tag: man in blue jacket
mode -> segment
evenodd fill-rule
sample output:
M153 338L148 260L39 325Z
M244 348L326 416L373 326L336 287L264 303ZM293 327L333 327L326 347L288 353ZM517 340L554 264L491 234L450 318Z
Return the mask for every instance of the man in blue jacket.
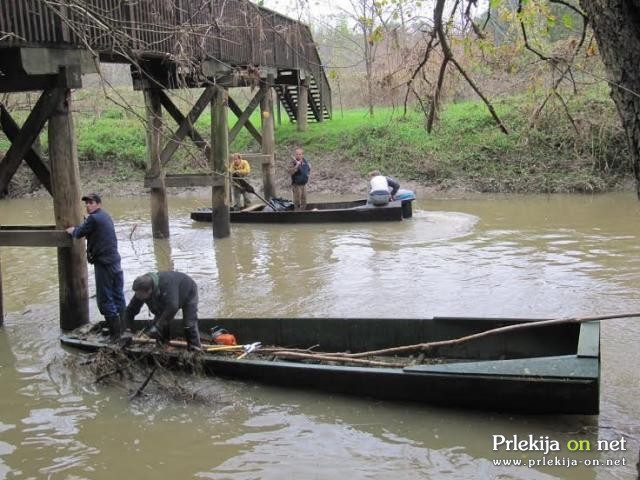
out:
M102 209L100 196L94 192L82 197L88 215L80 225L68 227L66 231L75 238L87 237L87 260L94 265L96 293L97 302L100 313L104 316L107 323L112 341L119 340L122 330L122 319L126 305L123 289L123 272L121 266L121 258L118 251L114 224L108 213Z
M296 148L294 152L294 156L288 167L288 172L291 176L292 184L293 199L296 210L305 210L307 205L306 194L306 185L309 179L311 168L309 163L304 156L304 152L302 148Z

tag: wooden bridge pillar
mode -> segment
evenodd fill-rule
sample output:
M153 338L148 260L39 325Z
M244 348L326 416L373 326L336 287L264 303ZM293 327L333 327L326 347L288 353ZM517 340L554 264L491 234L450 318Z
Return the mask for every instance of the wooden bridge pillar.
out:
M227 173L229 158L228 104L228 91L224 88L216 86L213 98L211 102L211 134L212 144L210 161L212 174L212 226L214 238L224 238L230 236L230 213L226 193L229 189Z
M306 79L301 79L298 89L297 121L297 131L307 131L307 120L308 98L308 85Z
M55 87L61 90L56 107L48 122L48 134L54 209L56 228L60 229L79 224L83 218L76 144L73 121L71 113L71 90L65 87ZM58 248L59 299L60 305L60 327L64 330L71 330L89 322L88 289L88 273L84 241L76 239L71 247Z
M274 178L275 166L275 137L273 107L273 91L272 87L274 78L273 75L268 75L265 83L260 87L266 91L262 97L261 103L262 134L261 153L271 155L271 162L262 164L262 171L264 194L267 200L276 195L276 191Z
M150 193L152 232L154 238L169 238L170 234L169 222L168 205L163 168L161 160L162 144L162 111L160 93L153 89L145 89L144 93L147 121L147 150L148 154L147 177L151 186Z

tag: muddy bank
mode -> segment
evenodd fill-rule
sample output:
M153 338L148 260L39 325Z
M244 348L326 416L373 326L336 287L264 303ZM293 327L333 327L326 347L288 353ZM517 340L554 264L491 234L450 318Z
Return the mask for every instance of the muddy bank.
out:
M333 154L328 154L321 158L307 157L313 168L307 190L309 195L355 195L361 197L368 193L368 178L356 170L352 164ZM80 162L81 190L85 192L97 192L106 197L148 195L148 189L144 187L144 172L140 170L123 171L122 166L106 163L98 163ZM42 187L33 173L24 165L19 169L11 183L8 196L12 198L48 196L47 191ZM290 178L286 171L289 158L286 154L281 154L276 157L275 175L277 195L286 198L291 198ZM207 195L210 191L210 187L187 187L185 188L170 188L168 194L173 195ZM400 179L401 187L420 192L432 192L435 188ZM248 180L260 191L261 189L261 176L259 171L254 168Z

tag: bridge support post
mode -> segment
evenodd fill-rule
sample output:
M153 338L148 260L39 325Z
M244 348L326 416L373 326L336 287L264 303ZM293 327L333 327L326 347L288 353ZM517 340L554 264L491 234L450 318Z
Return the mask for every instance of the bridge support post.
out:
M264 194L267 200L276 195L275 180L274 181L275 173L275 137L273 107L273 91L272 87L274 79L273 75L268 75L265 83L260 87L266 91L262 97L261 102L262 136L261 153L271 155L271 159L269 163L262 163L263 188Z
M71 113L71 90L65 87L55 87L61 89L58 102L54 111L48 121L48 134L54 209L56 227L60 229L79 224L82 220L82 210L77 152L73 121ZM71 247L58 247L58 262L60 317L60 327L64 330L71 330L89 322L88 289L88 273L84 241L76 240Z
M297 117L297 131L307 131L307 120L308 98L308 85L306 79L301 79L298 88L298 94Z
M214 95L211 104L211 134L212 144L210 161L212 173L212 226L214 239L228 237L230 233L230 215L226 192L229 188L227 171L229 159L229 142L228 119L228 91L224 88L216 86Z
M150 198L152 233L154 238L169 238L170 234L167 196L164 181L164 173L161 160L162 144L162 112L160 94L156 89L145 89L144 93L147 123L147 151L148 155L147 178L151 181Z

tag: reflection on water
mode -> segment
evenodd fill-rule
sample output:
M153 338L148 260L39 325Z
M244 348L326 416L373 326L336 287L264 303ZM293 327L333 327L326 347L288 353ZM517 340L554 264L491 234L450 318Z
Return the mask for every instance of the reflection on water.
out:
M117 475L166 478L267 479L293 475L303 478L334 478L346 471L356 478L599 478L635 478L640 410L637 375L639 320L617 320L603 324L602 414L598 417L519 417L388 403L272 388L228 380L191 378L183 380L210 392L214 401L203 405L152 396L131 403L123 390L94 384L88 372L70 367L69 354L58 345L57 271L54 249L1 248L6 317L0 336L0 478L112 478ZM397 223L337 225L233 225L231 238L213 241L210 225L190 222L188 212L207 201L199 198L171 198L171 239L161 241L152 239L147 198L105 199L105 208L114 216L128 291L134 278L148 271L174 269L191 274L199 284L200 316L403 316L464 315L541 317L574 316L639 310L640 205L629 193L592 197L558 196L505 197L420 201L411 220ZM497 453L491 450L494 435L547 436L564 444L571 439L628 439L627 467L496 467L492 458L541 458L525 452ZM52 224L52 209L49 200L0 201L2 224ZM615 454L593 451L570 455L575 459L616 458ZM90 314L94 320L100 317L92 297ZM90 274L90 292L96 291Z

